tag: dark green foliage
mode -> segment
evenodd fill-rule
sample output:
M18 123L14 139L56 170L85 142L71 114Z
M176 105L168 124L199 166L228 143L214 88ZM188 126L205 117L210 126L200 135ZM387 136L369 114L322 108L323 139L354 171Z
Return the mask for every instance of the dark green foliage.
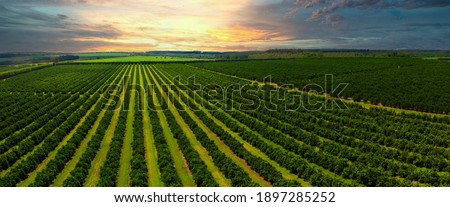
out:
M7 139L4 141L8 142L8 139L13 139L13 137L18 135L10 136L20 129L24 130L28 133L23 133L23 137L27 136L32 132L41 127L49 119L49 115L46 115L49 111L57 106L70 97L69 95L54 94L48 94L43 96L44 100L36 98L32 101L30 101L31 105L26 104L22 107L15 107L23 110L19 112L17 111L12 111L1 123L0 140ZM53 110L54 115L61 111ZM35 95L30 95L31 98ZM57 109L63 109L62 107ZM6 151L0 150L0 151L4 152ZM10 147L5 147L8 149Z
M147 97L149 108L149 114L153 132L155 142L155 146L157 150L158 156L158 164L160 169L161 175L161 179L165 186L173 187L177 187L182 186L181 180L179 178L173 163L173 159L171 155L167 144L165 139L163 130L158 116L157 111L153 110L155 104L153 100L157 98L152 90L147 93Z
M0 73L0 80L10 78L14 76L26 73L33 71L44 69L50 66L51 65L42 65L44 66L28 67L21 69L7 71Z
M47 156L75 126L88 109L79 108L83 103L87 101L87 97L81 97L59 115L49 122L52 127L49 131L46 130L42 132L50 135L43 134L25 141L30 141L25 144L20 144L17 150L12 151L17 158L21 154L31 151L31 149L39 143L42 142L40 146L33 150L29 156L13 168L4 176L2 178L0 186L13 186L22 180L26 178L26 174L35 169L39 163L43 161ZM11 155L9 153L5 155Z
M97 186L104 187L112 187L116 186L118 174L118 172L120 165L120 161L123 142L125 135L126 127L127 111L121 108L119 114L119 118L118 122L114 131L114 135L109 146L109 148L106 159L102 166L100 170L100 179L97 184ZM124 104L129 104L130 100L130 92L132 91L125 88ZM131 80L129 76L125 76L127 79L125 84L130 84Z
M234 110L225 112L216 111L212 114L254 146L262 146L257 139L265 138L277 144L285 150L292 152L311 162L332 172L314 173L298 174L315 185L333 186L338 185L352 185L348 181L342 182L333 181L328 175L336 174L369 186L406 186L415 185L413 181L436 186L442 185L449 186L448 162L445 158L449 155L442 147L448 146L447 141L449 127L447 118L432 118L426 115L414 116L407 114L397 114L386 110L376 109L368 110L354 104L349 104L350 110L334 110L330 111L320 110L315 112L307 111L301 108L295 111L284 111L284 104L292 101L294 93L290 93L285 99L275 99L275 103L279 108L275 111L264 108L254 111L235 110L242 104L249 100L260 101L263 105L267 100L262 91L258 93L256 97L248 96L236 96L226 102L229 106L233 102ZM218 75L223 78L215 81L216 76L206 71L193 68L189 71L181 70L182 66L170 65L164 65L162 70L173 76L181 74L186 78L195 73L198 83L204 84L211 83L219 83L225 86L233 83L233 78ZM281 160L262 147L257 147L281 165L289 169L294 173L300 170L284 165L287 160ZM396 148L392 149L382 147L388 143L395 144ZM203 99L198 96L192 96L199 104ZM405 151L406 147L416 153ZM321 102L324 98L314 97ZM382 129L379 125L386 125ZM205 97L210 98L203 94L199 94ZM407 130L398 131L402 128ZM329 177L319 179L324 176Z
M42 171L38 173L35 180L30 186L43 186L41 187L49 186L65 166L66 162L70 160L82 141L88 133L89 129L94 123L98 115L101 111L101 104L98 104L89 114L86 118L82 125L78 128L70 140L63 147L59 149L54 159L51 160ZM99 94L92 96L84 106L85 109L89 109L88 107L93 105L100 97Z
M214 179L212 175L205 164L201 159L198 153L191 145L188 139L176 121L172 113L168 110L164 110L165 117L170 127L171 127L171 131L175 139L177 139L179 147L183 154L188 164L189 168L193 175L194 181L196 182L197 186L210 187L218 186L218 183ZM160 91L156 89L157 98L162 96ZM163 100L167 101L166 99Z
M75 110L83 104L87 100L77 95L73 95L68 99L53 110L52 116L41 117L40 123L41 122L46 124L42 127L35 131L28 137L26 133L30 131L24 131L13 137L3 144L9 146L13 146L17 144L17 146L11 150L1 155L0 157L8 161L8 164L0 163L0 166L2 170L6 169L11 166L24 155L29 152L33 149L48 137L55 131L61 132L61 129L57 130Z
M285 93L285 89L269 92L275 88L270 85L259 86L243 79L216 73L211 70L253 79L259 79L269 72L276 83L294 83L300 85L312 82L321 84L325 73L334 73L335 83L348 82L356 87L348 90L344 96L397 107L434 112L443 112L448 109L447 87L448 63L406 58L385 59L381 58L307 58L295 60L276 60L208 63L170 64L160 64L148 70L148 65L143 65L143 74L139 73L148 85L146 75L151 73L163 90L147 91L150 108L154 110L154 100L158 99L166 109L168 101L162 99L162 92L172 97L176 92L182 100L172 99L172 104L179 109L183 108L182 104L190 104L192 114L182 110L177 111L225 177L229 179L233 186L256 186L245 171L224 153L200 126L205 125L225 144L253 170L274 186L300 186L297 182L284 179L281 173L269 162L248 150L237 136L263 153L273 161L314 186L450 186L450 132L450 117L441 115L430 115L423 113L406 113L380 108L365 108L361 105L347 103L348 110L307 110L312 106L285 108L286 104L309 97L312 101L331 106L332 102L321 97L299 92ZM70 64L52 67L16 76L0 82L0 169L4 175L0 179L0 186L15 186L33 173L37 173L32 186L49 186L64 169L83 141L89 138L88 146L63 184L65 186L83 186L112 119L114 111L121 104L118 95L112 96L112 90L121 89L122 75L135 66L115 64ZM163 132L170 130L177 142L197 186L219 186L179 124L172 111L166 110L161 114L151 110L149 112L161 179L165 186L182 186ZM147 186L149 182L144 142L143 113L137 109L141 104L138 91L134 108L132 153L130 178L132 186ZM116 186L128 111L121 111L105 161L100 169L98 186ZM200 93L198 85L183 85L190 75L195 75L197 84L208 85L208 92L218 92L219 94ZM240 94L224 88L237 83L246 84L245 89L255 90L250 94ZM169 88L164 85L180 74L181 83ZM37 167L48 157L52 152L55 156L37 172ZM159 114L169 125L168 129L162 129ZM129 89L125 95L125 106L129 108L130 93ZM250 103L259 103L261 107L252 110ZM100 124L94 133L92 127L97 120ZM411 89L417 92L415 99L410 96ZM66 143L55 151L65 138L69 138ZM282 96L273 99L269 97L271 93ZM111 99L116 105L104 105ZM201 66L209 70L197 68L189 65ZM207 113L199 107L213 110ZM220 95L224 95L228 98L223 102ZM393 87L379 88L393 83ZM107 108L102 119L98 117ZM93 133L93 137L86 137L89 132ZM71 132L75 133L70 137L66 136ZM97 105L87 114L98 100Z
M24 74L7 79L0 84L0 91L11 92L23 92L32 91L50 93L48 92L59 93L57 92L66 93L78 93L83 94L88 92L92 94L94 92L103 87L106 80L117 71L117 66L113 65L108 65L84 65L80 66L76 65L60 65Z
M271 182L273 186L301 186L296 181L286 180L282 177L281 173L277 171L274 167L262 159L253 155L244 148L242 144L226 132L211 119L204 112L198 108L194 102L190 99L189 106L185 105L182 106L179 102L175 102L175 106L182 111L186 107L191 108L204 124L205 124L231 149L238 156L246 161L251 167L254 170L263 176L267 181ZM180 112L185 120L191 120L184 111ZM177 87L173 87L175 93L181 96L181 94ZM194 125L190 126L197 131L200 129ZM198 133L194 133L197 135L200 134L206 136L203 131ZM160 70L158 72L162 74Z
M335 86L340 83L349 83L348 87L342 92L341 97L350 97L357 101L369 101L375 104L380 104L399 108L438 113L450 113L450 93L448 93L450 72L450 63L412 58L307 58L283 60L266 60L223 62L210 62L188 63L191 65L245 78L261 81L270 74L274 83L283 84L292 84L301 89L308 84L318 84L324 87L325 74L333 74Z
M136 95L136 99L134 107L135 113L133 124L133 144L132 142L133 156L131 162L131 170L130 174L131 180L131 185L138 187L144 187L148 186L148 171L146 162L145 157L144 132L143 125L143 112L138 109L142 109L140 95L141 91L137 88Z
M75 167L71 172L69 177L64 181L63 185L67 187L82 187L88 175L90 169L92 165L92 161L95 157L97 152L99 149L104 136L108 128L112 118L115 109L119 107L120 103L119 97L115 96L113 99L114 104L109 105L106 109L107 109L103 117L100 122L96 132L88 143L88 147L79 160ZM123 79L118 78L117 84Z
M36 105L41 101L46 100L54 95L49 93L47 94L30 92L18 93L14 93L0 92L0 96L3 98L0 101L0 119L2 126L1 128L5 128L13 123L4 122L12 116L16 116L18 114L22 114L24 108L28 109L28 107ZM17 107L21 105L23 107Z
M100 95L95 93L83 107L86 110L96 102L99 101L95 107L85 119L83 123L75 132L71 139L67 143L67 144L60 148L55 156L46 166L42 171L37 174L35 181L30 185L35 186L49 186L60 172L62 171L66 164L72 157L79 146L83 140L87 135L92 126L95 122L102 109L104 103L106 103L106 100L100 100ZM117 70L116 75L120 74L120 70ZM109 78L111 79L115 77L115 76Z

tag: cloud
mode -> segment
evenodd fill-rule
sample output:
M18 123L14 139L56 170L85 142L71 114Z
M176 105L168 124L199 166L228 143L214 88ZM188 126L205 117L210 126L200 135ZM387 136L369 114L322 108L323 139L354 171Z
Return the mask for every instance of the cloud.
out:
M23 50L28 51L43 50L47 51L56 49L55 43L59 44L62 48L67 49L66 45L80 44L74 48L79 49L83 47L82 51L102 49L115 50L119 49L128 50L147 51L155 48L186 49L195 49L214 48L207 45L225 45L217 48L241 48L245 41L261 41L278 38L261 30L242 27L237 27L232 24L235 19L239 19L240 15L236 15L236 11L246 6L248 0L230 0L226 2L220 2L212 3L208 0L188 0L184 1L174 0L132 0L128 1L116 0L86 0L82 1L76 0L43 0L39 1L27 0L2 0L1 10L6 10L0 14L0 31L4 38L0 39L0 52ZM106 46L111 44L111 48ZM95 46L99 48L89 48Z
M343 20L343 16L335 14L338 10L347 9L367 10L372 9L376 9L380 10L393 8L409 10L423 8L432 8L445 7L450 6L450 1L446 0L294 0L293 2L295 6L291 8L291 12L287 14L291 16L296 15L300 11L299 7L308 8L316 8L312 13L308 20L317 20L322 19L324 22L333 24L338 23Z
M61 27L64 19L58 16L49 15L26 7L12 7L8 8L4 6L0 6L1 13L0 14L0 27L13 26L42 26L51 25L54 27Z
M297 13L299 12L299 8L295 7L291 8L290 9L289 7L288 12L285 17L288 18L294 18Z
M83 47L96 45L97 46L111 44L103 40L116 38L121 35L121 31L108 24L89 24L77 22L72 20L66 14L50 14L42 12L32 8L20 6L11 6L8 8L4 6L0 6L0 37L1 45L0 52L36 51L74 51ZM88 39L92 41L77 41L78 38Z
M439 22L437 23L410 23L402 25L402 26L413 27L434 27L441 28L450 27L450 23L448 21L447 23L443 22L439 23Z
M318 5L322 5L326 3L331 2L331 0L294 0L294 2L295 4L303 6L304 8L308 8L313 7Z
M2 0L2 4L9 5L49 5L53 6L58 5L58 6L65 5L71 5L84 4L88 3L88 0Z
M376 48L386 49L409 48L450 49L450 28L449 24L450 14L448 10L449 1L425 0L266 0L233 0L214 2L206 0L69 0L0 0L0 52L19 51L128 51L143 51L165 49L178 50L262 50L273 48Z
M256 28L279 33L290 38L285 41L273 41L266 47L273 48L345 48L368 49L395 49L399 48L418 49L450 49L450 39L446 38L450 35L450 29L449 25L450 14L445 4L429 1L423 1L423 3L415 3L414 10L411 2L403 1L396 7L389 6L385 1L339 1L323 0L293 1L274 1L266 4L254 6L246 12L247 17L242 20L241 24L251 28Z
M67 15L59 14L57 14L57 17L62 20L65 20L69 18Z
M446 0L403 0L400 5L403 8L407 9L426 8L441 7L445 7L450 6L450 1Z

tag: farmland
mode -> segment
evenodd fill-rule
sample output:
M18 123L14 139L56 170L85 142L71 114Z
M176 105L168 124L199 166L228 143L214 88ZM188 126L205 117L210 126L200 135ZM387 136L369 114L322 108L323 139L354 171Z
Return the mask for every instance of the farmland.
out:
M30 71L42 69L52 65L51 63L42 63L38 64L34 64L26 65L28 64L23 65L13 66L8 66L0 67L0 79L4 79L20 74L30 72Z
M430 60L391 58L339 59L335 58L317 59L228 61L224 62L138 63L152 60L134 59L130 57L106 59L99 63L62 64L14 76L0 82L0 186L102 186L325 186L450 186L450 118L446 115L417 112L449 113L449 63ZM290 83L301 86L311 83L324 84L325 74L335 74L335 83L346 82L351 84L343 94L345 98L417 111L405 113L379 107L366 107L360 103L345 102L345 110L339 100L304 92L262 83L264 77L271 74L273 83L283 84Z
M264 60L196 63L190 65L235 76L243 77L248 79L262 81L270 74L273 82L279 84L293 84L296 88L303 89L306 85L314 83L324 86L325 74L332 74L334 82L350 84L341 94L331 94L335 96L338 95L342 98L352 99L359 102L367 102L375 105L379 104L391 107L435 113L450 113L450 83L447 79L450 75L450 66L448 62L424 60L416 58L344 58L305 58L286 60Z
M76 59L83 60L93 60L109 58L114 58L125 57L130 56L130 53L108 52L98 52L94 53L35 53L10 53L0 54L0 71L3 71L3 67L8 68L12 68L12 69L25 66L25 67L32 66L36 64L45 64L49 62L64 61Z
M102 63L126 62L176 62L185 61L183 62L190 61L194 61L209 60L207 59L188 58L182 57L161 56L129 56L125 57L121 57L109 58L102 59L88 60L82 62Z

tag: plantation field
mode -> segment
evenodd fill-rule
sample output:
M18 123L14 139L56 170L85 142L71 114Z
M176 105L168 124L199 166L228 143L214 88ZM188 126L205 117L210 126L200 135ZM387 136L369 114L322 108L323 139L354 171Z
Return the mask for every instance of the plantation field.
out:
M30 69L35 67L51 65L48 63L40 63L38 64L28 64L16 65L0 66L0 75L13 72L19 72L21 71Z
M4 66L0 67L0 80L3 79L4 79L20 74L29 72L35 70L43 69L44 68L53 65L50 63L41 63L39 64L28 64L18 65Z
M4 57L5 56L0 55L0 65L9 66L7 65L24 64L29 64L34 63L32 64L43 62L49 62L53 57L54 59L60 55L56 54L36 53L38 54L13 55Z
M112 58L125 57L130 56L130 53L116 52L96 52L94 53L84 53L72 54L80 57L80 59L89 59Z
M102 59L88 60L82 62L102 63L125 62L182 62L195 61L210 60L212 59L208 59L188 58L180 57L160 56L129 56L125 57L109 58Z
M404 99L398 91L409 81L413 90L428 94L431 100L445 101L450 94L447 86L437 95L431 89L448 84L448 64L430 61L393 59L389 60L365 59L359 67L351 58L341 62L334 59L321 60L317 59L248 61L207 63L165 63L155 64L133 63L114 58L119 64L64 64L22 74L0 81L0 186L242 186L450 186L450 117L443 115L428 115L424 113L399 113L381 108L368 108L356 103L343 103L337 100L262 84L256 84L251 79L259 80L270 72L275 83L290 82L301 85L310 81L321 81L322 74L333 73L337 83L347 81L360 87L348 90L347 98L359 93L362 99L378 98L403 103L418 103L420 96L415 100ZM445 111L448 102L435 102L436 110ZM380 90L381 84L398 83ZM285 70L290 65L300 72ZM417 83L431 90L421 90ZM324 63L337 67L327 69ZM371 77L365 81L353 79Z
M450 63L441 61L425 60L417 58L360 58L307 58L284 60L262 60L194 63L190 65L231 75L238 76L253 80L263 81L265 77L271 75L273 83L282 84L294 84L296 88L310 90L306 85L314 83L325 87L325 74L332 74L334 83L346 83L350 84L340 93L331 94L331 90L327 91L332 96L350 99L360 102L367 102L375 105L380 104L386 106L411 110L436 113L450 113L450 82L448 78L450 74ZM323 91L314 86L312 90ZM337 88L337 84L333 88Z

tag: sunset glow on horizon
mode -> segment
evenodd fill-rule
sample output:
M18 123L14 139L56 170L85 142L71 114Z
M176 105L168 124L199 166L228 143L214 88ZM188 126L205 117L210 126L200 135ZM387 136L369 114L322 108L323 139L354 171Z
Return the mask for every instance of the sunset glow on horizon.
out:
M40 0L0 0L0 35L2 46L0 52L38 51L61 52L133 51L138 52L154 50L242 51L247 50L263 50L273 48L358 48L381 49L438 49L449 48L450 16L448 1L401 1L397 4L377 4L373 2L391 2L389 1L362 1L266 0L259 1L245 0L231 0L214 2L207 0L127 0ZM412 39L423 41L419 44L413 44ZM356 3L347 5L346 1Z

